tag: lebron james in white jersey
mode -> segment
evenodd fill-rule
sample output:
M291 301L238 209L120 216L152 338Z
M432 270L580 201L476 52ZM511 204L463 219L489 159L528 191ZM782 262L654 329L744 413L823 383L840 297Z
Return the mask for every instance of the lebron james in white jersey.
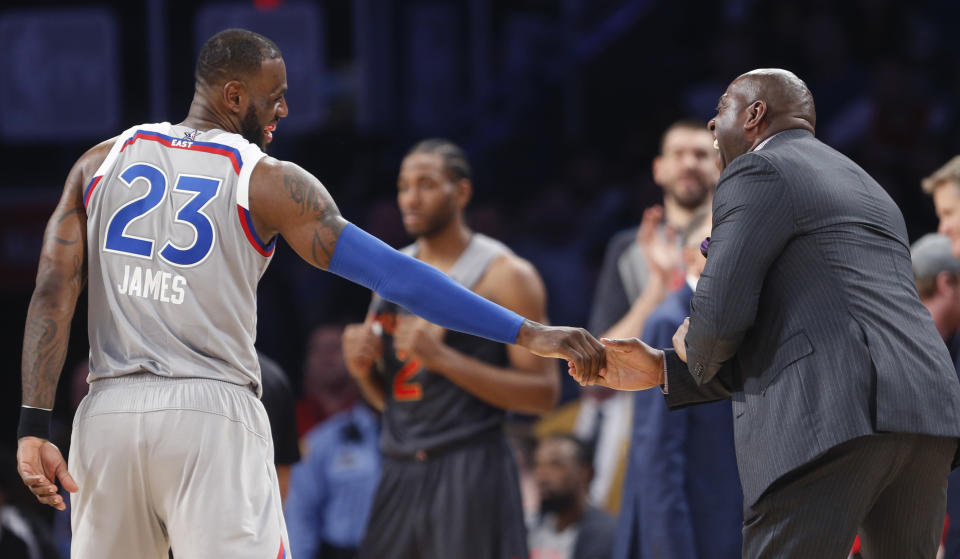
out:
M196 92L187 118L177 126L167 123L138 125L91 149L75 163L45 234L36 285L27 315L22 364L23 394L18 433L18 471L39 501L62 510L65 506L54 481L72 493L73 558L164 558L171 547L177 559L221 557L282 558L290 556L273 462L273 450L267 417L259 401L260 377L254 344L256 329L256 286L270 259L278 234L307 262L366 286L384 297L446 328L522 346L539 355L567 359L575 369L593 374L605 365L603 346L581 329L545 326L529 321L462 288L439 271L394 250L344 220L321 182L298 166L263 155L280 119L287 115L285 67L277 46L265 37L243 30L226 30L212 37L201 49L196 70ZM90 392L76 413L69 468L48 438L49 422L73 311L89 275Z
M255 349L257 283L272 256L275 242L264 244L250 222L248 191L251 171L265 154L239 135L215 129L203 132L165 123L136 126L120 135L84 192L88 248L100 253L89 261L90 394L79 407L69 469L85 487L111 485L124 491L77 493L73 500L74 548L83 556L100 546L100 524L125 526L115 539L117 547L162 555L172 540L176 557L229 556L282 557L288 547L275 472L268 419L260 401L260 375Z

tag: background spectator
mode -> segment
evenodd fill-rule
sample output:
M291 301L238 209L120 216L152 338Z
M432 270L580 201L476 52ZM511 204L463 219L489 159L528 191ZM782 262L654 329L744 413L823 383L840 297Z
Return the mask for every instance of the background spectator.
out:
M340 411L351 407L359 399L359 393L345 366L341 350L341 334L344 326L337 324L324 324L313 328L308 335L303 366L303 385L296 405L298 434L302 437L314 426Z
M547 414L534 425L534 432L539 439L555 435L571 435L586 446L593 470L588 494L591 503L614 515L620 510L628 452L633 398L631 394L596 386L582 388L580 397Z
M285 504L285 515L291 547L299 558L347 559L356 557L357 548L364 535L376 487L380 477L381 465L379 446L379 417L362 402L356 402L353 406L334 415L312 428L304 438L304 459L293 467L290 493Z
M542 440L536 451L534 475L540 492L540 513L530 521L528 540L531 559L605 559L611 556L616 521L605 513L589 504L587 491L593 472L588 448L576 438L568 435L552 435Z
M726 400L669 412L659 390L635 391L633 429L623 507L618 528L614 559L679 559L683 558L714 559L738 559L741 555L742 496L734 446L731 401ZM705 206L692 216L682 237L685 283L680 289L670 294L647 319L641 339L656 347L669 347L674 333L690 312L690 302L706 261L699 247L711 228L711 211ZM665 274L666 270L651 266L654 273Z
M951 241L948 237L932 233L923 236L911 246L911 255L916 285L921 300L930 312L936 326L949 348L960 377L960 260L953 255ZM960 472L954 470L948 478L947 499L947 516L949 521L944 542L946 557L954 558L960 557Z

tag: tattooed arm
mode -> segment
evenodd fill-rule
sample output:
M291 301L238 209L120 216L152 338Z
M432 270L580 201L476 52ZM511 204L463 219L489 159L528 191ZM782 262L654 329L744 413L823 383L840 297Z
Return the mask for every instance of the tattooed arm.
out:
M46 227L39 263L35 288L28 309L22 353L22 397L21 430L27 417L42 424L49 421L49 412L39 411L52 409L69 339L70 326L77 300L86 283L86 228L87 218L82 196L85 184L89 181L112 147L114 140L109 140L91 149L78 160L68 175L61 198ZM18 470L24 482L41 502L61 510L65 507L53 481L59 479L67 491L77 491L77 485L67 471L66 464L57 448L44 438L32 435L41 433L46 425L40 425L18 440Z
M250 186L251 215L258 233L265 241L280 233L286 242L307 262L324 270L328 269L337 239L347 223L341 216L336 204L319 180L295 164L266 157L256 167L251 175Z
M113 139L94 147L79 159L69 173L61 198L46 227L35 286L27 314L22 355L22 405L52 410L57 384L65 358L71 322L77 300L86 282L86 227L87 219L82 197L84 188L111 148Z
M262 238L270 239L279 232L302 258L321 269L327 269L377 292L383 297L440 326L504 343L520 345L536 355L569 360L575 370L594 376L602 368L605 358L603 346L583 329L544 326L497 305L464 288L436 269L398 252L344 220L328 192L316 178L294 164L265 157L252 172L250 187L251 212L255 227Z

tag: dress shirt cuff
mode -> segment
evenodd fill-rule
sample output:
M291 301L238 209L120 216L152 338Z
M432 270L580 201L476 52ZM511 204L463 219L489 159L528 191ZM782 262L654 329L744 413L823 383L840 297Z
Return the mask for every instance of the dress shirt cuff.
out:
M664 375L663 377L664 381L660 388L663 395L669 394L669 386L667 365L667 361L664 356L663 365Z

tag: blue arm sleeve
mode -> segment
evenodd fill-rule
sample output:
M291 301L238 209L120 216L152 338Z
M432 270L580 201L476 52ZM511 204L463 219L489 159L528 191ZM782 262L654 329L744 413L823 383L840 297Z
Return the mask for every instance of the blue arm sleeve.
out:
M513 344L525 319L519 315L487 300L466 289L435 268L399 252L352 224L347 224L339 236L329 267L329 271L372 290L385 299L399 305L429 321L449 329L485 338L502 343Z

